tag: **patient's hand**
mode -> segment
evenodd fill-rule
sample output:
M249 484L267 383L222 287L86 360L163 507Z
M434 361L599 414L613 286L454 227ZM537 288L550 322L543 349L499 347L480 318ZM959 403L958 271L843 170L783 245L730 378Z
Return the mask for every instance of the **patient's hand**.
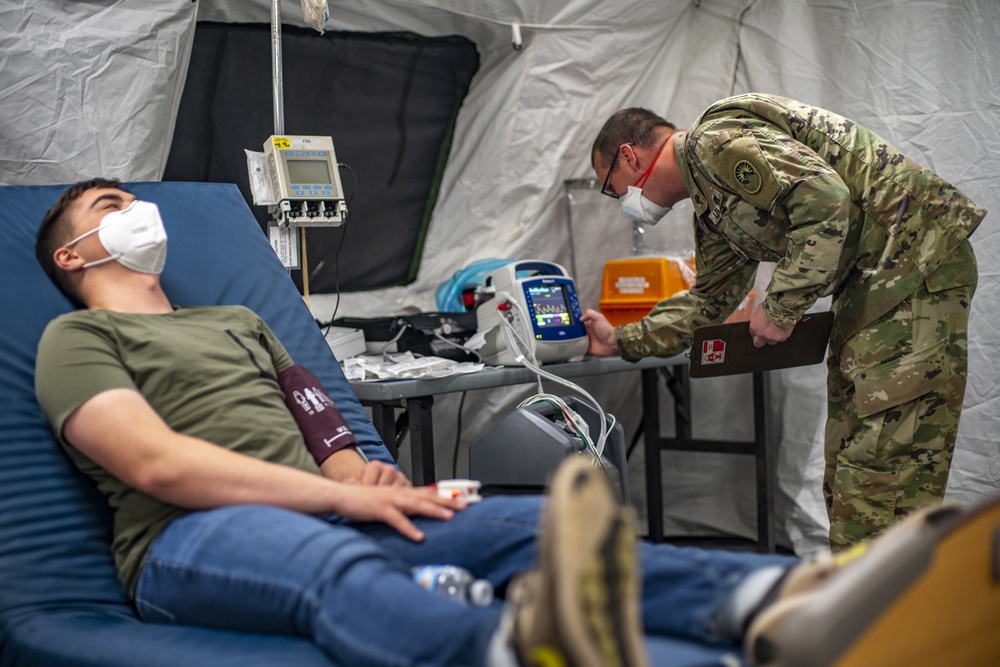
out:
M380 486L413 487L410 481L397 467L378 461L366 462L354 448L347 448L338 451L326 458L320 466L320 470L323 476L336 481L349 484L358 484L368 486Z
M338 451L326 458L320 466L320 470L323 476L339 482L350 483L358 483L362 472L367 464L360 454L353 448L346 448Z
M340 486L345 492L335 507L335 511L346 518L361 521L378 521L383 522L394 528L408 538L418 542L424 540L424 533L413 524L409 517L420 516L443 520L451 519L455 512L465 509L466 503L463 499L439 496L435 489L429 487L409 488L388 488L384 486L367 486L351 488Z
M321 473L326 477L344 483L371 486L413 487L410 481L397 467L378 461L365 462L353 447L341 450L328 457L320 466Z
M378 461L370 461L349 481L360 485L380 486L412 487L412 483L401 471L394 466Z

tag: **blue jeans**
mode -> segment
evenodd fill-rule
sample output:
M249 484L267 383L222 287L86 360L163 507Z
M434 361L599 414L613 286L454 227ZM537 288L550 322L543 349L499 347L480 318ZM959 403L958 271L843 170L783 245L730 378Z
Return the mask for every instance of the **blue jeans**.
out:
M410 567L423 564L461 565L501 589L515 573L535 566L537 527L545 499L535 496L491 497L460 512L451 521L415 520L427 537L421 544L412 542L384 524L350 522L337 517L316 517L267 506L236 506L188 514L172 523L151 545L135 593L136 606L143 620L198 625L249 632L308 636L336 661L345 665L481 665L502 613L500 603L485 608L471 607L428 592L412 581ZM687 637L709 644L724 641L712 629L713 616L748 572L788 559L744 553L717 552L641 543L640 557L643 574L643 616L647 634Z

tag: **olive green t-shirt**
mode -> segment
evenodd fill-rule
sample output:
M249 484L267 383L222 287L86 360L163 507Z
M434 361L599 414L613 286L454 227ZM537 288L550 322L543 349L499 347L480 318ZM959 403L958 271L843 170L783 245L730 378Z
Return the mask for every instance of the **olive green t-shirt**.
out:
M46 418L75 464L95 481L114 511L114 538L112 547L121 583L131 596L148 546L158 533L186 510L158 500L122 483L64 440L62 430L68 417L89 399L107 390L121 388L136 389L173 430L247 455L320 474L285 403L275 376L294 362L261 317L242 306L178 308L172 313L160 315L129 314L98 310L80 310L60 316L48 325L39 343L35 380L37 397Z

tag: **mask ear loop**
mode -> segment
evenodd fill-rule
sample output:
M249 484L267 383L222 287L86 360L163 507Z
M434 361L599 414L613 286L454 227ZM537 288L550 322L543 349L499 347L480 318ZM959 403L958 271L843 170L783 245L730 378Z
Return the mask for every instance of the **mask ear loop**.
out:
M121 253L117 253L113 255L110 255L106 258L85 263L79 268L84 269L89 268L113 261L117 260L121 255ZM100 224L99 226L79 236L63 246L62 249L70 249L88 236L99 232L102 227Z
M98 225L98 226L91 230L82 234L74 239L65 244L61 249L69 249L80 242L85 238L98 232L102 226Z
M101 221L96 228L84 233L62 246L63 249L69 249L87 237L99 232L105 226L103 217ZM122 256L122 253L115 253L106 258L83 264L80 268L88 268L110 262L116 260ZM126 208L116 212L123 212L129 210L140 200L136 199Z
M634 184L635 187L643 188L651 175L652 171L659 159L663 151L670 142L669 136L668 138L661 147L656 156L647 169Z

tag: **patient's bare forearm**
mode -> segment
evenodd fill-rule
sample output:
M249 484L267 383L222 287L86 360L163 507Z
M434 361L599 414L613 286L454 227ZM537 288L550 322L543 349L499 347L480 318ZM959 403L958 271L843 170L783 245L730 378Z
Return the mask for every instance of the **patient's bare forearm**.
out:
M409 538L418 541L423 539L423 533L409 520L408 516L423 516L444 520L451 518L455 510L463 509L465 505L461 499L443 498L432 488L401 488L397 486L350 484L334 481L322 476L252 458L195 439L175 470L186 470L187 474L169 475L155 482L148 492L160 499L193 509L205 509L234 504L266 504L311 514L334 513L355 520L384 522ZM225 464L220 471L217 464Z
M266 504L308 513L337 512L344 485L327 478L296 469L246 456L197 439L180 436L185 440L175 455L151 465L149 470L136 481L143 491L163 501L190 509L206 509L237 504Z
M433 489L389 488L394 485L337 482L320 475L244 455L200 439L177 433L166 424L139 393L131 389L112 389L97 394L77 409L64 424L63 434L69 442L97 464L126 484L167 503L190 509L206 509L239 504L266 504L311 514L336 513L353 519L384 521L414 539L419 539L419 533L405 517L412 514L447 519L461 504L437 496ZM363 465L362 470L392 467L374 462Z
M77 409L65 423L63 434L69 442L103 468L126 484L168 503L191 509L203 509L235 504L269 504L311 513L336 511L344 485L314 474L250 457L202 440L177 433L166 424L138 392L128 389L112 389L94 396Z

